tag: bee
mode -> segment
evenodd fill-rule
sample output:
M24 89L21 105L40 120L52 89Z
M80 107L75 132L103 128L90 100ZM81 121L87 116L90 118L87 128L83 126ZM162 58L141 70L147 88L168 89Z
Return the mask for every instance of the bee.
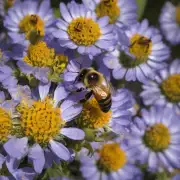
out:
M37 16L32 14L30 17L30 22L35 25L36 25L38 21L38 17Z
M147 52L149 48L150 42L151 44L151 39L146 39L143 37L141 37L141 38L133 42L129 47L134 47L132 46L136 43L143 46L147 46L146 51Z
M97 101L101 110L106 113L110 110L112 103L111 92L111 88L110 84L103 75L92 68L83 68L79 73L75 81L80 82L82 82L86 88L90 90L86 95L84 100L87 101L93 94ZM82 91L82 89L78 90L81 91Z

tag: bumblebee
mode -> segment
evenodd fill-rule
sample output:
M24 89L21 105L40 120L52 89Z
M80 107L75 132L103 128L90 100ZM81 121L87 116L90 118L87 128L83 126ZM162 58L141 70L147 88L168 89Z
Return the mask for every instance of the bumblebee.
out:
M75 81L78 82L82 82L86 88L90 90L86 95L84 100L87 101L93 94L94 96L94 97L97 101L101 110L106 113L110 110L112 103L111 92L111 88L110 84L103 75L92 68L83 68L79 73ZM82 89L79 89L79 91L82 91Z

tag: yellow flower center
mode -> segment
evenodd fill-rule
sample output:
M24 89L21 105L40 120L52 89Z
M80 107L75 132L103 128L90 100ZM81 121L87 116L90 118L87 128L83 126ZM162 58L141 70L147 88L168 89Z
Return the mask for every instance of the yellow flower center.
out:
M141 64L139 63L143 63L148 59L146 58L150 55L152 47L152 43L151 40L145 37L138 34L135 34L130 40L129 52L133 55L135 56L136 60L136 61L140 61L137 63Z
M35 44L30 44L28 48L27 54L23 59L25 62L31 66L36 67L47 67L52 68L53 72L60 73L62 73L66 67L68 63L68 57L61 54L57 55L55 55L55 52L53 48L49 48L44 41L40 41Z
M8 135L12 134L11 133L12 127L12 121L9 114L4 110L5 109L0 108L0 143L2 143L6 142Z
M58 54L60 55L56 55L54 60L52 68L53 68L53 71L59 74L63 72L66 67L68 63L68 57L62 54Z
M111 24L115 23L118 18L120 15L120 9L118 5L118 0L101 0L101 1L97 6L95 10L96 13L98 17L109 16L109 21Z
M179 26L180 24L180 5L176 7L176 21Z
M32 31L36 31L37 32L39 36L44 36L44 22L38 15L34 14L29 15L29 14L25 16L24 17L19 23L19 28L21 33L25 33L26 35L26 39L30 39L30 34Z
M71 40L78 45L90 46L94 44L99 38L101 35L101 33L99 25L95 21L90 18L89 18L80 17L73 20L72 21L69 25L67 31Z
M162 82L161 87L163 94L165 94L165 95L168 99L170 101L176 103L180 102L180 74L174 74L172 75L171 75L166 79Z
M43 67L47 67L52 66L54 60L55 54L54 49L52 48L48 48L48 47L45 42L41 41L40 41L35 44L36 45L30 44L28 48L27 54L24 58L24 61L28 64L32 66Z
M107 125L109 121L111 118L111 111L110 111L106 113L102 112L102 111L99 106L98 103L95 98L93 98L84 103L83 108L83 109L77 120L79 121L82 127L91 128L101 128L106 125Z
M63 121L61 117L61 113L59 108L54 108L53 105L53 100L47 97L42 101L34 101L32 105L30 107L28 104L22 103L17 107L17 110L20 114L21 125L24 130L24 134L29 137L30 137L36 142L42 144L46 144L52 139L56 137L59 133L59 131L63 126L65 122Z
M108 172L112 171L116 171L121 168L126 164L127 160L126 153L120 148L119 144L115 143L111 143L113 144L104 144L102 148L98 150L98 152L100 156L99 163L98 161L99 168Z
M148 147L154 151L158 152L161 151L166 150L164 149L168 148L170 141L170 134L168 128L161 123L156 123L158 124L153 125L150 129L145 132L144 137L144 142L146 145Z

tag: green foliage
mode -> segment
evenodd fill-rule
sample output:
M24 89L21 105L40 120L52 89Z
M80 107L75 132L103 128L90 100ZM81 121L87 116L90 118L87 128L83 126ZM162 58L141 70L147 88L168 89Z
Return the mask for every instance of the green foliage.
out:
M142 17L144 13L145 8L147 3L147 0L136 0L138 8L138 13L137 11L138 16L138 20L140 20Z

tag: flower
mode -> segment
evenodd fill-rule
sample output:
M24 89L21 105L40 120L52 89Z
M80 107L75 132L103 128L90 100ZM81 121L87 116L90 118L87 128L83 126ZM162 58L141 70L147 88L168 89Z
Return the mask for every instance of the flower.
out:
M139 173L136 167L132 164L131 160L132 158L129 152L128 148L124 142L118 143L120 142L112 141L108 141L110 142L102 143L96 143L92 144L94 150L94 154L91 157L87 156L87 152L84 148L80 153L80 159L81 165L80 170L84 179L89 180L89 179L93 179L97 180L101 178L102 179L106 179L110 180L117 179L130 180L132 179Z
M180 147L179 149L180 143L179 122L179 118L171 108L165 108L158 106L152 106L149 111L144 109L141 111L142 117L136 117L131 127L131 131L130 135L128 139L128 145L131 150L131 155L136 156L138 161L143 164L147 163L147 165L150 171L162 170L164 168L171 172L175 168L180 168L180 163L179 159Z
M27 1L17 3L11 8L9 9L7 14L5 17L4 21L4 25L7 29L9 35L15 43L24 41L25 39L30 40L34 35L43 36L48 33L51 32L51 26L54 20L53 14L53 10L50 7L50 1L48 0L43 0L39 5L39 2L37 1L25 0Z
M144 103L147 105L157 105L166 106L176 110L177 113L180 113L180 90L179 86L180 82L180 59L175 59L170 65L170 66L163 70L159 71L154 81L149 80L146 84L142 86L143 90L140 95L143 99Z
M51 158L61 159L67 161L71 159L71 154L67 147L64 146L62 142L63 136L73 140L82 140L85 136L83 131L77 128L73 127L67 127L66 123L74 119L82 110L81 106L77 104L71 96L62 103L59 109L58 104L59 102L68 96L63 86L60 83L54 92L54 98L53 100L49 94L50 84L44 84L42 83L38 86L39 92L34 94L32 99L23 98L20 103L16 108L17 112L19 115L19 121L17 121L17 125L19 129L23 134L21 137L17 138L15 137L10 140L4 144L4 148L8 155L13 158L18 162L23 158L27 156L32 163L35 171L38 173L41 173L45 165L48 161L52 163L53 159ZM39 93L39 99L37 98Z
M117 133L121 133L126 131L126 129L131 122L131 114L130 109L132 106L132 97L128 90L121 88L123 89L119 89L111 95L112 100L112 104L110 110L106 113L103 112L100 108L97 100L93 96L83 104L83 109L79 116L76 119L80 126L81 127L86 128L90 128L95 129L108 127L109 128L113 131Z
M24 46L19 44L13 47L14 60L18 60L17 64L21 71L22 72L30 78L33 78L33 76L37 79L45 83L47 83L50 81L56 82L60 82L61 78L60 79L60 74L62 74L68 63L68 57L63 54L56 54L55 49L53 48L48 47L48 45L45 41L41 40L33 44L29 44L28 46Z
M136 12L137 8L136 3L134 0L127 0L125 4L123 0L112 0L114 1L108 0L110 1L102 0L83 0L83 2L87 8L95 12L98 18L106 16L108 16L110 20L110 24L115 24L119 26L120 27L129 26L137 22L137 16Z
M0 122L1 126L0 133L0 144L4 144L6 142L10 139L12 134L13 134L13 128L14 124L12 123L14 123L12 119L13 119L15 114L14 115L15 107L18 104L13 100L7 100L5 99L5 95L3 91L0 91L0 117L1 115Z
M70 49L77 49L77 50L80 54L84 54L92 56L99 54L103 51L113 48L116 41L114 37L113 30L113 26L108 24L110 23L109 22L108 17L104 17L97 19L95 13L89 10L82 4L76 4L73 0L73 2L67 4L67 7L64 3L60 3L60 11L63 19L58 19L56 23L57 29L57 30L53 32L54 37L58 38L61 46L66 47Z
M100 128L107 127L111 128L114 132L118 132L125 130L127 126L131 121L131 115L130 108L132 108L132 95L127 89L123 88L112 92L111 99L112 97L112 104L109 112L105 113L101 110L97 101L94 96L91 96L86 102L82 103L83 109L79 116L76 119L80 127L85 128L91 128L96 129ZM65 86L68 91L75 92L81 88L83 88L81 101L82 99L83 101L85 95L88 91L85 86L81 83L75 82L77 76L82 68L86 68L90 67L90 64L88 60L82 60L85 58L79 57L81 58L77 58L70 61L64 74Z
M165 2L164 6L163 6L159 20L160 24L160 27L165 37L172 45L176 45L180 43L180 5L174 6L171 2L167 1L169 2Z
M135 81L137 80L141 82L145 82L149 78L153 79L157 70L162 69L167 65L163 61L167 60L170 54L169 49L162 41L162 38L158 30L154 28L150 27L148 27L148 21L146 20L141 21L143 22L131 26L130 29L125 31L126 34L129 39L130 43L128 47L124 48L123 47L124 51L119 53L118 57L111 54L107 54L104 58L103 60L105 65L109 68L113 70L113 77L116 79L120 79L124 78L128 81Z

